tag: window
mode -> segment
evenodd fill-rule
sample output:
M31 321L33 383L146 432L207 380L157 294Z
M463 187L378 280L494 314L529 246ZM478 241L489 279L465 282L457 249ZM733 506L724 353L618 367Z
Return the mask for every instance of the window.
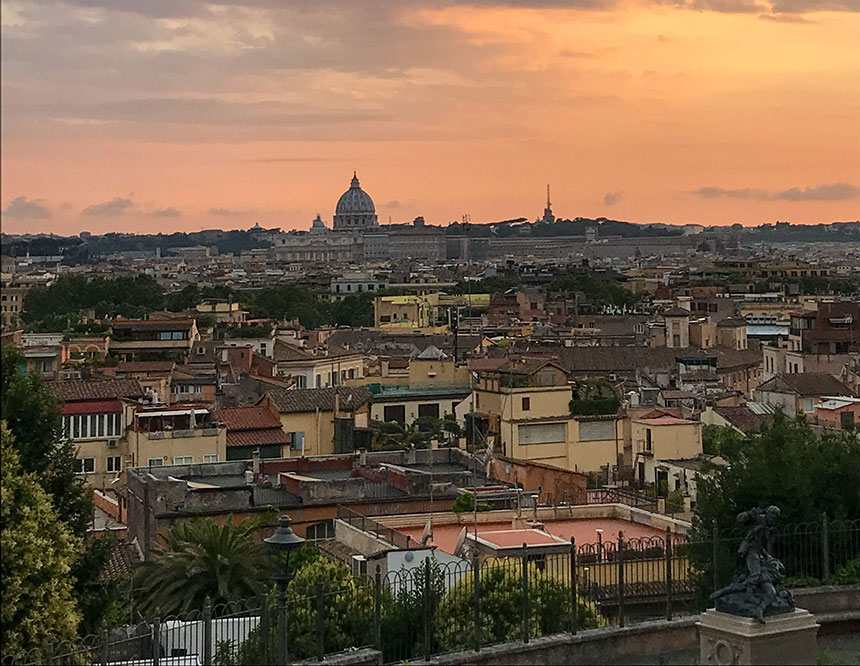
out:
M175 340L181 340L185 339L185 334L182 332L173 332L172 335L172 339Z
M418 404L418 417L428 417L439 418L439 403L428 403L426 404Z
M530 398L528 397L523 397L522 400L522 410L525 411L529 411L530 409Z
M518 427L519 445L525 445L555 443L565 442L566 438L566 432L565 423L558 423L542 424L523 424Z
M171 340L171 332L161 332L159 335L159 339L163 341Z
M185 465L193 463L193 456L173 456L173 465Z
M615 420L600 420L598 421L579 421L579 440L583 442L592 441L601 441L614 440L616 435Z
M108 456L106 460L106 472L122 472L122 456Z
M388 405L384 407L384 415L383 420L387 422L395 421L401 424L405 424L405 405Z
M649 427L646 430L646 438L645 447L646 451L651 452L653 443L652 442L652 431Z
M76 458L74 470L76 473L80 474L95 473L95 458Z
M806 413L810 413L814 412L814 402L813 398L803 398L803 411Z
M296 451L304 451L304 447L305 435L304 431L298 431L296 432L289 433L291 436L291 450Z
M217 463L220 459L219 454L204 454L203 459L203 463Z
M152 467L154 467L163 466L164 462L163 458L149 458L148 461L147 466Z
M355 378L355 369L349 369L348 372L348 378L351 379Z
M316 388L321 388L322 386L322 377L319 373L316 376Z

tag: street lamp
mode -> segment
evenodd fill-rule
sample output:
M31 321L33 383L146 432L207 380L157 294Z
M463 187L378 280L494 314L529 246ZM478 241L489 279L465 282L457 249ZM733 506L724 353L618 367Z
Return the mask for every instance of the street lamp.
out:
M287 630L287 588L290 578L289 562L290 558L290 553L300 548L305 540L294 533L291 527L292 520L286 513L279 517L277 530L264 541L279 560L283 552L283 571L276 574L276 580L278 584L278 633L279 637L278 648L278 663L282 665L288 664Z

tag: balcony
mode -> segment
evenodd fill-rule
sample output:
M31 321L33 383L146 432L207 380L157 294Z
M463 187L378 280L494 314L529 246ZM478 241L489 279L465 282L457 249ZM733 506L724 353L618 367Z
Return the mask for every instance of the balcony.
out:
M199 428L192 429L170 430L147 432L146 435L149 440L156 440L178 438L207 437L217 437L219 431L217 427Z
M391 398L400 397L407 398L425 396L459 394L467 394L471 392L470 382L446 381L437 382L418 382L411 384L385 384L375 383L369 384L365 387L377 398Z

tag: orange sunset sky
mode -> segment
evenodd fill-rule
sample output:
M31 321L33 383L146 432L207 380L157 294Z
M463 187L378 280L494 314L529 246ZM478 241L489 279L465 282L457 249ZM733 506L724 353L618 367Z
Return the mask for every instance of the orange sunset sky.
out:
M641 222L752 224L782 220L804 223L857 220L860 206L860 0L624 0L427 2L244 0L217 3L192 0L61 0L2 3L2 226L7 233L152 232L261 225L305 229L318 211L329 225L335 204L356 170L383 223L423 215L429 224L446 224L468 212L474 222L541 215L547 182L559 217L598 216Z

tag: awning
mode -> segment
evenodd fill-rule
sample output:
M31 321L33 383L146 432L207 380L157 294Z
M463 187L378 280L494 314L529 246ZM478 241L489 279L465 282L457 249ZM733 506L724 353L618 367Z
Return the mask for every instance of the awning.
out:
M71 415L88 414L111 413L122 413L122 403L117 400L110 400L106 401L95 401L67 402L63 404L62 413L64 416Z
M178 416L198 414L208 414L210 410L204 409L187 409L185 410L176 410L152 412L138 412L137 416L140 418L147 417L159 417Z

